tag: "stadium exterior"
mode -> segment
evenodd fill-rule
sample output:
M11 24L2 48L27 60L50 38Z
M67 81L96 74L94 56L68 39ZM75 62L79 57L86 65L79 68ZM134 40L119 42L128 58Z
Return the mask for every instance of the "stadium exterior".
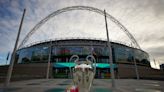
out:
M81 58L79 59L84 61L88 54L89 55L93 55L96 59L96 78L109 78L111 77L110 70L111 65L109 63L109 51L107 47L107 41L98 39L82 39L78 38L74 39L63 39L46 41L32 44L27 46L20 49L27 41L32 34L40 27L46 22L53 17L67 11L78 10L86 10L98 13L99 14L104 15L103 11L96 8L85 6L74 6L70 7L67 7L56 11L49 15L38 23L26 36L20 44L19 48L16 52L16 57L11 60L15 60L14 62L14 66L13 68L13 63L10 64L11 68L7 65L0 66L0 81L4 81L7 75L7 71L8 69L13 72L8 72L10 76L11 75L12 75L11 80L21 80L30 79L47 78L48 73L50 78L71 78L71 69L75 66L74 62L69 60L72 55L77 55ZM117 78L136 78L136 69L139 73L139 77L142 78L156 79L160 79L164 80L164 72L154 69L153 70L150 66L150 62L148 53L140 49L136 48L123 44L115 42L111 42L113 62L114 62L113 66L116 79ZM136 46L140 48L140 47L137 42L134 38L122 24L112 16L108 14L107 15L108 19L109 18L123 30ZM50 68L48 67L49 65L49 60L50 62ZM135 67L136 63L137 64L137 68Z
M17 51L16 57L11 80L24 80L31 79L46 78L47 76L48 62L50 59L49 78L71 78L71 74L70 70L75 66L74 62L69 60L72 55L77 55L81 58L79 59L84 61L87 56L92 54L95 57L96 61L96 74L95 78L111 78L110 71L109 54L107 46L107 42L105 40L95 39L88 39L84 38L82 39L78 38L74 39L72 38L70 39L66 38L68 39L63 39L53 40L35 43L22 48L18 50ZM149 54L144 51L143 50L131 47L124 44L119 43L115 42L111 42L112 50L113 62L114 62L113 66L114 68L115 78L136 78L135 62L136 62L139 75L140 78L153 79L162 79L163 81L164 76L164 72L150 67ZM0 66L0 81L4 81L6 77L7 72L8 68L8 64L4 66Z
M47 64L49 56L50 54L51 60L51 66L52 70L51 72L51 76L55 78L69 78L70 76L70 70L74 65L73 61L69 61L69 60L72 55L78 55L80 58L80 60L85 60L86 56L92 54L96 59L96 66L97 70L96 74L96 78L110 78L110 73L109 54L108 49L106 43L107 42L103 40L87 39L65 39L61 40L58 40L43 42L35 44L32 45L21 49L17 51L17 56L16 63L21 64L30 64L34 63L40 65L38 64L43 63ZM116 75L119 75L118 68L118 64L126 64L132 66L130 67L134 67L134 60L136 61L137 65L146 67L150 67L149 59L149 55L145 52L142 50L134 48L118 43L112 42L112 46L113 58L114 65L113 65L115 72ZM136 75L132 76L135 77L135 76Z

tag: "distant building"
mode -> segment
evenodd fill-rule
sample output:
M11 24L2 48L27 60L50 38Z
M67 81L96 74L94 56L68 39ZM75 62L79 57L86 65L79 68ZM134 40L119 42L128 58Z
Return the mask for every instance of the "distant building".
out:
M160 70L163 70L164 72L164 64L161 64L160 66Z

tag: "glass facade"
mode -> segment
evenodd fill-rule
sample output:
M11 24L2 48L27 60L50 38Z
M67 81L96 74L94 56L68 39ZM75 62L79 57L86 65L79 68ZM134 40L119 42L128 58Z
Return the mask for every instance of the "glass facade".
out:
M77 55L80 56L80 60L86 60L84 59L88 56L87 55L93 54L95 57L98 63L104 62L107 63L108 61L108 50L105 50L108 48L104 47L106 48L98 47L83 46L85 47L75 46L76 47L72 46L71 47L69 46L61 47L53 46L52 53L52 62L69 62L69 58L73 55Z
M72 55L78 55L80 58L80 60L84 61L87 56L88 55L92 54L95 58L96 59L96 63L109 64L109 51L108 49L105 42L101 44L105 44L106 45L97 45L95 44L91 46L90 47L90 43L84 42L87 44L83 45L75 45L69 46L71 45L58 45L57 43L53 44L50 52L50 46L47 46L49 45L43 43L38 45L31 46L27 48L21 49L17 51L17 63L47 63L48 61L49 54L51 53L51 62L55 64L56 63L61 63L68 62L69 64L69 60ZM124 45L116 43L112 43L113 62L116 64L119 63L134 64L134 59L137 63L138 64L146 66L150 66L149 59L149 57L147 53L141 50L133 48L128 47ZM70 70L68 67L62 68L53 67L53 73L54 77L65 77L69 78L70 76ZM97 68L96 75L97 78L104 77L109 77L110 75L110 69L108 68ZM88 43L89 45L87 45ZM116 68L115 70L117 70Z
M78 55L80 56L80 60L85 60L86 56L92 54L96 58L96 62L99 63L109 63L109 51L107 47L105 46L57 46L53 45L52 48L51 53L51 62L69 62L69 58L73 55ZM112 44L113 58L114 63L116 62L125 63L133 63L135 59L138 64L150 65L149 61L149 57L148 54L141 50L128 47L123 45L117 44ZM43 45L37 45L22 49L18 51L17 52L18 59L17 60L18 63L35 63L44 62L48 62L48 58L50 51L50 47Z
M126 46L115 44L113 46L114 48L115 62L131 63L135 62L134 61L134 60L138 63L136 64L148 65L149 67L150 63L149 62L149 58L148 54L143 51L142 51L138 49L130 48Z
M42 46L32 46L34 47L30 47L25 49L20 50L17 52L18 56L18 61L16 62L21 63L33 63L44 62L48 62L49 48L50 47Z

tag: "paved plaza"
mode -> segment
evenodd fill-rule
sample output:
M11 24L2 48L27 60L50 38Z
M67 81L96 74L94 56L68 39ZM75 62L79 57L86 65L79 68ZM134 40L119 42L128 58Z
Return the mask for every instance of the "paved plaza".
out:
M164 92L164 81L147 80L143 80L127 79L119 79L115 80L116 82L116 88L112 90L111 85L111 80L109 79L95 79L93 83L93 85L91 89L91 92ZM0 92L65 92L65 90L68 86L72 84L72 80L70 79L38 79L36 80L32 80L22 81L12 82L8 88L5 89L4 90L2 82L0 85Z

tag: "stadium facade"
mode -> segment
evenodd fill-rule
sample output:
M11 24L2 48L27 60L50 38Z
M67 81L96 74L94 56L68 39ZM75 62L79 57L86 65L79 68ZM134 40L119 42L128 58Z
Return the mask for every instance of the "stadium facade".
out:
M31 44L18 50L17 51L16 57L15 59L11 81L23 80L32 79L40 79L47 78L47 74L49 74L49 78L71 78L71 70L75 65L73 61L69 61L70 57L73 55L78 55L81 61L86 59L87 55L92 55L95 57L96 61L96 74L95 78L110 78L111 76L110 71L109 50L107 46L107 42L106 40L94 39L90 39L82 38L84 39L76 38L67 39L69 38L65 39L62 39L46 41ZM140 78L147 79L160 79L164 80L164 72L156 69L151 68L148 53L140 49L134 48L130 46L116 42L111 42L112 52L113 62L114 62L113 66L114 68L115 78L136 78L135 62L136 62L139 75ZM4 66L0 66L0 82L4 81L7 75L8 65L2 65ZM50 64L49 73L47 73L48 67L48 61L52 62Z
M86 59L87 55L92 55L95 57L96 61L96 78L110 78L110 73L109 54L107 44L107 42L103 40L89 39L59 39L61 40L48 41L42 42L28 46L18 50L16 59L15 63L20 64L47 64L50 54L51 60L51 72L50 76L56 78L69 78L71 75L70 68L72 68L76 65L72 62L74 61L69 61L70 57L73 55L78 55L81 61ZM140 66L146 67L150 67L149 59L149 55L145 51L135 48L129 47L129 46L114 42L112 42L112 53L113 59L114 65L113 63L114 70L116 75L119 75L118 69L120 64L129 65L129 66L134 68L134 61ZM135 73L134 72L133 77L135 77Z

